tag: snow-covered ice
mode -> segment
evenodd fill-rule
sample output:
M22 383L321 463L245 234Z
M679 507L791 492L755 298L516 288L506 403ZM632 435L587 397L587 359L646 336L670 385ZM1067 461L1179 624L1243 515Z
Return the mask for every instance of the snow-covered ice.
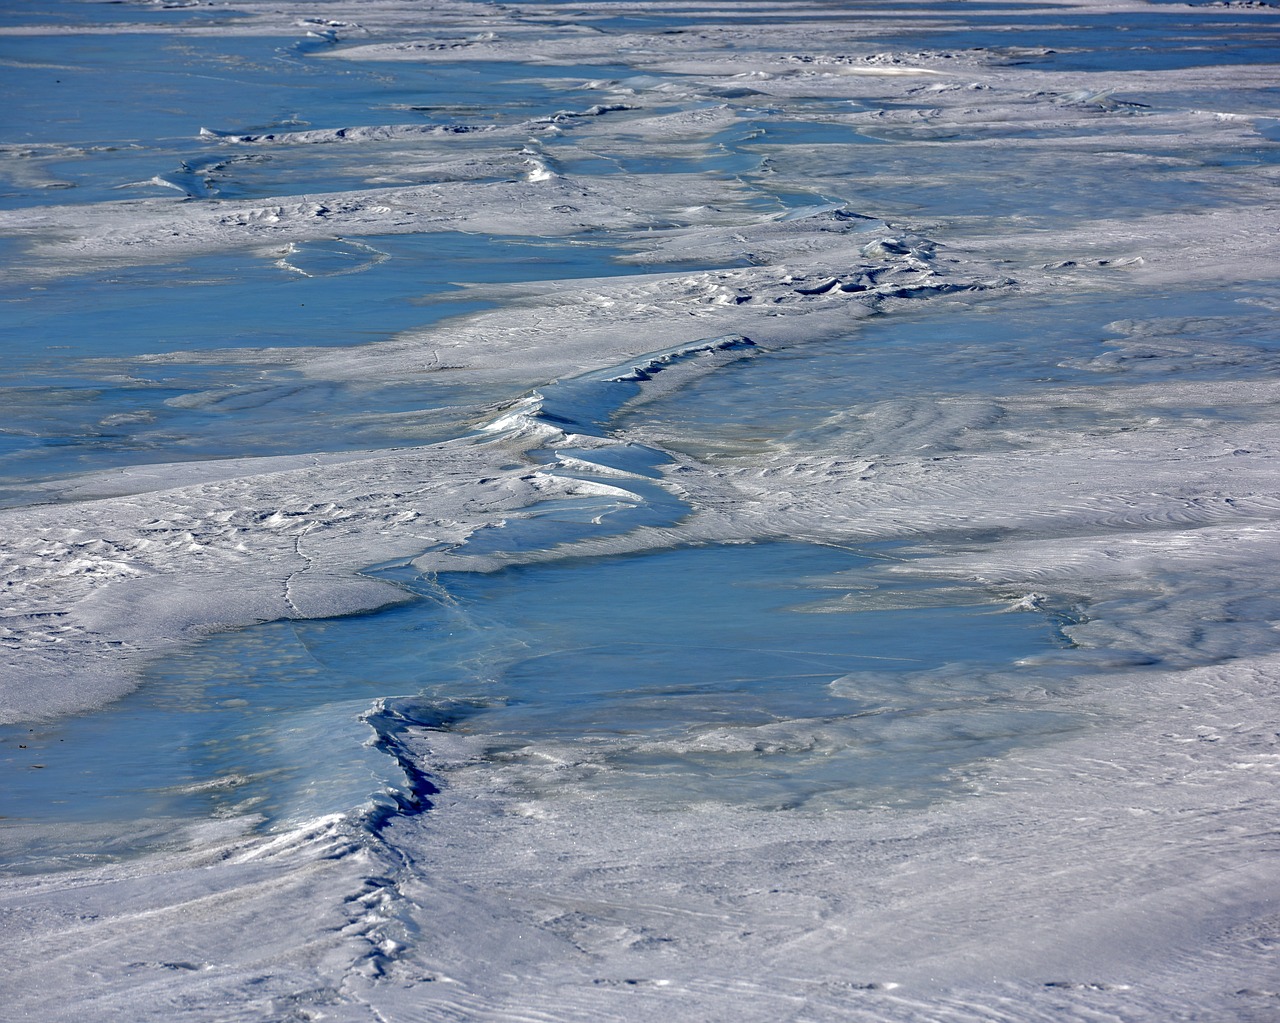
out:
M0 11L0 227L7 350L1 426L0 891L4 1013L27 1020L1273 1020L1280 1011L1275 864L1280 505L1278 10L1269 4L1114 0L901 4L613 2L111 3L29 0Z

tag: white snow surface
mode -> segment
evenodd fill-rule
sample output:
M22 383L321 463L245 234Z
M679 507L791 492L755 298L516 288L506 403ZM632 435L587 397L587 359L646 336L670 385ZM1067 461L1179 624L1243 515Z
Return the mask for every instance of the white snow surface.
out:
M1027 700L1084 715L1080 732L963 771L955 796L924 807L772 811L702 802L664 804L595 784L596 751L550 743L525 757L489 758L481 738L409 726L403 745L442 787L429 812L397 815L371 830L357 811L264 835L250 818L191 823L149 854L0 877L0 1003L12 1020L469 1020L1264 1021L1280 1017L1280 874L1274 854L1280 724L1275 610L1241 616L1242 601L1273 608L1280 534L1280 356L1233 333L1185 351L1180 325L1151 318L1121 324L1095 384L899 399L833 410L820 428L731 450L660 427L594 431L540 416L530 396L677 348L691 353L654 376L652 394L717 370L712 341L733 335L771 352L856 333L871 318L1000 307L1005 299L1274 285L1280 260L1278 163L1217 167L1188 157L1200 143L1244 151L1277 144L1258 133L1265 111L1236 92L1275 81L1280 65L1062 72L1012 50L889 52L876 37L922 20L963 23L965 6L867 9L850 18L834 5L631 3L578 5L365 2L293 3L203 4L226 20L146 24L144 32L170 36L331 34L324 61L627 63L636 75L600 88L618 108L469 133L376 124L271 133L192 129L192 145L334 150L369 168L369 187L258 200L68 202L0 212L0 234L31 246L17 273L38 284L94 268L165 263L216 250L275 253L306 240L444 231L614 240L651 273L478 288L495 305L371 344L183 354L187 362L259 364L335 381L464 379L506 389L509 399L477 412L472 435L429 445L129 467L25 485L34 502L0 511L4 589L0 633L0 719L8 724L94 710L130 691L147 661L216 630L370 610L404 598L399 588L361 572L394 561L438 572L705 543L798 539L840 546L904 540L920 555L898 572L979 583L1001 601L1076 607L1072 647L1021 664ZM800 113L808 97L861 102L816 118L890 140L857 181L820 144L765 148L779 187L812 194L813 206L789 216L753 205L742 179L706 172L575 175L538 147L549 132L569 149L629 158L657 145L697 155L750 105ZM687 517L541 550L471 554L465 542L480 529L533 516L547 503L603 495L638 504L628 472L590 464L590 450L625 444L669 452L660 485L689 506ZM964 190L991 172L988 159L1007 166L1008 190L1054 177L1065 196L1083 163L1158 169L1196 199L1124 215L1072 205L1008 215L972 204L912 206L912 189ZM1175 6L1078 0L993 6L1013 25L1034 13L1124 18ZM498 168L495 176L388 185L401 144L423 165ZM1110 370L1126 359L1149 368L1160 358L1214 360L1240 370L1214 381ZM688 19L675 34L608 26L610 17L659 13ZM106 21L78 26L31 21L0 36L118 32ZM1229 3L1214 8L1227 23L1275 25L1274 8ZM3 149L5 173L51 155L30 146ZM1182 89L1218 105L1194 110L1162 97Z

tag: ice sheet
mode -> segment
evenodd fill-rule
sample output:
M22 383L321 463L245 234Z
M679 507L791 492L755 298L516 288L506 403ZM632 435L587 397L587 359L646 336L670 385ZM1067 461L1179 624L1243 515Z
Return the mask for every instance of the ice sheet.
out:
M0 140L6 304L22 318L7 381L9 448L74 437L91 455L13 471L0 536L5 579L0 685L4 771L26 774L6 815L2 1001L18 1018L245 1019L1272 1020L1277 1006L1275 895L1277 421L1276 12L1268 6L1111 2L849 5L513 4L92 4L11 4L0 20L5 75L22 101ZM75 772L65 746L150 699L160 714L117 731L95 771L155 753L123 815L59 811L57 780L26 784L34 771ZM206 730L207 772L181 776L163 751L129 746L180 721L165 693ZM142 380L181 441L137 418ZM285 285L319 296L323 315L286 315ZM743 614L750 575L782 602ZM318 682L285 701L289 670ZM855 657L921 657L909 671ZM834 649L882 620L875 642ZM438 241L459 271L423 259ZM774 629L806 643L762 649ZM546 265L502 265L530 248Z

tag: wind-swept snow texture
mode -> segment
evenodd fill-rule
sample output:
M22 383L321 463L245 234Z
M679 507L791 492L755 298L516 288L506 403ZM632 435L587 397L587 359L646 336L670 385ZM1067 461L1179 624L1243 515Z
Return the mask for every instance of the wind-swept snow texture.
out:
M1053 0L1043 3L345 2L23 0L0 11L0 242L5 349L0 387L0 919L0 1016L11 1020L356 1021L1270 1021L1280 1018L1278 864L1280 476L1280 8L1268 3Z

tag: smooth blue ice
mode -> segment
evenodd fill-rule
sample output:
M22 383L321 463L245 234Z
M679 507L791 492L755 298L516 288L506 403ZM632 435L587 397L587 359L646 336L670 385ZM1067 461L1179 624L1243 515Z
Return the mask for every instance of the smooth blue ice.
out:
M641 556L566 561L487 574L447 573L426 579L395 572L417 599L386 612L325 621L278 623L213 637L154 666L140 690L103 712L41 726L0 728L0 766L11 779L0 799L0 818L15 823L122 822L256 813L270 826L358 808L384 789L409 785L390 759L373 748L375 733L361 719L376 698L393 698L400 718L485 737L490 756L510 757L552 742L599 750L601 767L669 802L709 800L763 806L910 804L947 795L968 768L1020 744L1042 742L1082 727L1082 721L1019 699L1015 660L1067 645L1048 613L1007 613L979 588L891 582L877 570L904 557L890 548L862 553L809 544L770 543L687 548ZM840 598L890 590L915 608L841 610ZM699 744L699 736L737 730L743 748ZM48 839L45 855L69 855L56 839Z
M6 484L67 473L161 461L295 453L317 449L346 450L457 436L473 405L507 398L508 391L453 382L387 379L349 383L306 379L287 364L289 348L348 346L387 340L397 332L494 305L506 283L643 272L645 268L618 264L609 244L442 233L309 242L296 245L287 265L249 253L208 255L174 264L81 274L39 283L0 283L7 314L0 333L7 355L0 381L8 412L0 424L0 501ZM401 413L421 413L417 430L404 434ZM262 349L285 349L263 363ZM213 349L220 353L212 364L203 356Z
M4 118L6 141L65 145L52 155L51 170L66 180L53 201L91 202L180 194L193 198L249 199L363 187L368 169L350 162L338 147L313 146L282 161L244 147L211 145L199 137L202 128L239 134L376 124L435 124L512 125L578 106L590 91L540 82L540 78L592 80L627 70L609 66L539 68L521 64L452 64L433 66L319 62L303 59L315 41L283 45L279 38L175 37L126 34L0 38L0 89L9 99ZM7 186L0 193L0 208L26 207L52 201L47 189Z

